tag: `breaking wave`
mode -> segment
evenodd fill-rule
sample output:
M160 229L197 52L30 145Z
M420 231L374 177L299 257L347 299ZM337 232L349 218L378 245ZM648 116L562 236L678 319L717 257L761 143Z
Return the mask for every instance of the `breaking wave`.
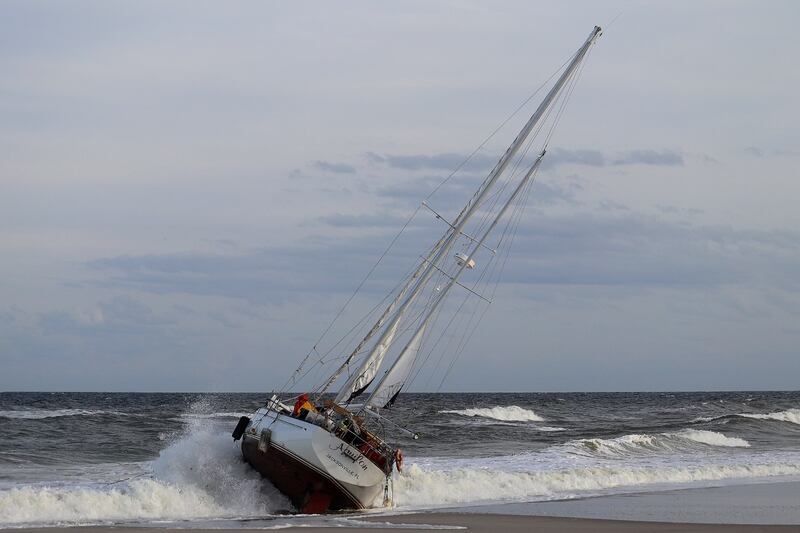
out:
M429 507L433 501L438 505L491 501L518 501L523 500L565 498L603 490L632 488L662 483L691 483L772 476L800 476L800 464L792 462L783 464L767 464L643 467L594 467L535 472L513 472L481 468L461 468L450 470L437 470L411 465L394 482L395 503L401 507Z
M696 449L696 445L731 447L750 447L750 443L743 439L736 437L730 437L717 432L702 430L685 429L674 433L662 433L654 435L646 434L631 434L609 439L596 438L571 441L561 446L573 453L606 456L622 456L652 452L675 452Z
M17 419L41 419L74 416L91 416L104 415L127 416L127 414L115 411L77 409L76 409L23 409L19 410L0 410L0 418Z
M720 420L725 420L735 418L744 418L760 420L768 420L786 422L800 425L800 409L794 408L787 410L769 413L748 413L728 414L716 416L703 416L692 419L692 422L710 422Z
M184 413L180 415L181 418L188 419L202 419L225 418L238 418L242 416L251 416L253 413L235 412L219 412L215 413Z
M448 410L440 411L440 413L455 414L470 417L478 417L511 422L541 422L545 420L534 412L515 405L509 406L498 406L490 408L472 408L460 410Z
M729 437L717 432L701 430L686 429L676 433L665 435L671 435L712 446L739 447L750 447L750 443L744 439L736 437Z
M736 416L754 419L767 420L773 420L792 423L800 425L800 409L790 409L783 411L764 414L744 414L746 413L739 414Z
M246 464L227 433L219 433L198 424L190 424L187 433L163 450L157 459L148 464L148 476L114 484L95 484L53 486L29 485L0 491L0 526L28 524L69 524L106 523L124 520L156 520L262 517L277 509L287 509L291 507L286 499Z

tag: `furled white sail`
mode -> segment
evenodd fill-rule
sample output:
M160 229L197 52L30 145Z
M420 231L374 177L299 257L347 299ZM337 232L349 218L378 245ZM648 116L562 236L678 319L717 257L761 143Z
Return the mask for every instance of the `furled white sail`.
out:
M382 408L392 404L404 385L410 374L420 348L422 339L425 331L425 324L418 330L398 358L398 364L393 365L381 381L380 385L376 389L370 396L366 404L369 408Z
M448 253L468 221L476 212L512 159L518 152L539 122L547 114L565 86L573 77L581 61L600 32L600 28L596 27L590 36L573 57L569 64L512 143L492 170L482 185L467 205L456 223L452 225L447 238L420 281L428 281L442 256ZM425 316L411 340L383 376L365 403L369 407L381 407L392 402L404 384L416 357L419 348L418 344L429 321L459 277L471 262L475 254L513 201L538 168L544 155L544 150L537 159L488 229L469 254L460 261L459 269L429 307ZM409 300L415 298L420 288L421 282L412 292ZM408 304L408 299L400 309L399 313L404 311ZM385 402L387 395L390 401Z
M369 354L335 397L337 402L350 400L362 392L371 384L396 336L399 325L419 294L424 290L434 273L443 271L438 265L450 252L459 237L464 234L463 230L468 220L478 211L499 178L539 123L551 110L552 105L568 81L572 79L579 65L600 32L597 26L584 44L576 53L562 74L476 192L447 231L433 248L398 295L358 346L330 378L321 390L327 389L349 365L364 344L382 327L382 332ZM383 376L367 401L369 405L379 406L386 395L382 390L395 390L388 397L392 398L398 393L409 373L401 370L413 366L422 336L415 333L410 341ZM435 310L465 268L472 268L474 264L473 256L482 243L482 238L473 252L459 259L460 268L445 289L441 291L427 311L427 316L420 323L417 331L424 331ZM394 386L392 382L398 376L403 376Z
M340 403L348 401L354 398L363 392L371 383L378 371L387 351L391 345L396 334L399 324L399 320L390 326L387 335L383 337L373 348L369 355L364 361L356 373L351 377L343 388L338 393L334 401Z
M482 248L497 252L484 243L513 205L521 213L532 179L541 164L553 130L580 73L577 69L601 30L596 26L543 101L455 219L447 223L448 229L426 253L412 274L399 285L325 353L318 353L316 344L289 380L294 385L311 370L336 361L337 369L315 390L318 413L302 412L301 417L291 417L291 401L283 402L275 395L252 418L242 417L232 435L243 440L242 449L245 459L289 497L304 512L309 512L301 505L309 499L306 485L296 483L297 479L312 479L321 497L315 500L330 502L336 509L348 506L359 508L375 505L381 491L388 496L393 468L400 470L402 459L400 450L380 437L388 427L405 432L416 439L417 435L378 411L393 404L401 391L411 387L413 379L423 368L422 344L432 337L447 333L452 324L435 324L448 294L456 284L476 295L474 290L459 282L460 275L476 266L475 256ZM498 180L518 153L520 166L540 131L545 131L541 154L521 179L516 165L500 188ZM372 390L362 405L320 405L321 396L341 381L347 381L336 396L337 403L348 402L367 388ZM272 469L269 458L276 454L286 468ZM556 109L551 128L544 130L546 118ZM499 264L486 262L482 274L493 275L489 265ZM480 214L480 221L468 228L468 221ZM312 355L319 355L308 368L303 367ZM355 462L351 468L341 463L345 457ZM556 107L558 94L564 95L560 109ZM495 282L477 279L474 286ZM464 243L464 250L454 254L459 243ZM455 254L457 268L449 263ZM351 337L366 328L366 334ZM335 359L325 360L335 350ZM317 343L333 327L332 323ZM358 444L368 444L369 451Z
M384 407L393 403L409 376L416 359L424 333L429 323L453 286L457 283L460 276L468 266L470 262L507 211L537 172L545 154L543 150L533 164L519 182L515 189L469 253L460 264L458 269L444 288L440 290L437 297L429 307L412 338L390 368L386 372L365 403L367 407L376 408Z

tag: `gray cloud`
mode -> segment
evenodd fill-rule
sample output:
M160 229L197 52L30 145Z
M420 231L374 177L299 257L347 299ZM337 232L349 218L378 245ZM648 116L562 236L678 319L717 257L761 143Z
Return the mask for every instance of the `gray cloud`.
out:
M743 149L742 152L748 155L761 158L762 157L764 157L764 151L759 148L752 146Z
M800 232L737 230L730 227L697 225L682 221L674 222L660 217L617 211L609 215L602 213L561 216L537 216L529 218L522 224L514 246L515 261L509 267L509 279L519 283L638 286L715 287L730 285L759 285L777 287L793 291L800 289L800 281L788 273L800 269Z
M452 153L424 154L402 155L379 154L374 152L368 152L364 155L370 163L385 165L392 168L407 170L454 170L460 166L467 171L489 170L498 161L499 156L488 155L479 153L475 154L470 157L466 154Z
M636 287L661 286L688 287L754 283L796 290L799 282L790 272L800 271L800 232L737 230L729 227L698 225L630 212L618 207L612 210L556 215L533 212L526 216L517 233L505 281L524 284L603 285ZM339 235L334 239L321 239L317 244L257 250L241 255L216 255L197 253L115 257L92 261L89 267L105 274L108 285L158 293L179 293L217 295L263 303L281 301L295 293L347 293L359 280L351 265L360 265L365 273L389 239L384 235L371 237ZM441 229L413 228L397 253L404 268L415 261L419 253ZM398 279L403 269L390 265L371 285L373 292L385 290ZM344 226L373 226L370 216L347 219ZM146 313L129 303L119 307L131 316L146 317Z
M346 174L353 174L356 172L356 168L352 165L344 163L327 162L327 161L318 160L314 162L313 166L317 169L328 172Z
M403 205L417 205L433 193L427 202L436 208L453 210L465 203L469 199L486 176L484 175L460 173L452 177L445 185L439 188L443 181L443 177L426 176L420 177L398 177L393 184L377 188L374 192L377 196L395 201ZM563 204L577 204L577 194L581 187L579 180L573 178L562 183L555 183L540 176L534 184L530 200L531 204L537 206Z
M384 214L360 215L334 214L318 218L319 221L325 224L336 227L367 228L383 227L400 228L405 223L405 219L395 216Z
M176 324L175 318L164 316L159 316L146 304L127 295L120 295L100 302L95 306L88 308L69 311L55 311L42 313L39 318L39 325L46 334L60 334L82 332L113 334L131 334L139 331L143 328L148 329Z
M543 168L554 168L564 164L572 164L601 167L606 165L606 157L600 151L584 149L572 150L557 147L549 150L542 163Z
M585 149L571 150L559 148L554 148L548 152L549 160L546 156L543 166L551 168L566 164L572 164L585 166L602 167L610 165L632 165L636 164L658 166L680 166L684 164L683 156L678 152L671 150L630 150L611 156L596 150L589 150Z
M615 155L609 155L593 149L569 149L557 147L549 149L542 165L543 169L552 169L565 165L575 165L595 167L630 165L636 164L658 166L680 166L684 164L684 159L681 153L671 150L658 150L646 149L625 151ZM366 155L370 163L385 165L391 168L413 171L420 170L454 170L468 158L465 154L449 153L402 155L379 154L369 151ZM499 155L486 155L478 153L462 167L467 172L488 171L499 159ZM529 155L521 165L528 166L534 161Z
M6 310L0 310L0 324L4 324L9 325L15 322L17 318L16 317L16 313L9 309Z
M120 256L93 260L86 265L101 276L95 283L102 287L142 291L157 294L186 294L234 298L261 305L281 304L301 294L328 294L345 293L353 289L358 282L358 272L366 272L390 239L382 234L377 236L350 238L341 235L337 239L321 238L317 242L288 247L270 247L229 255L200 252L191 252L176 254L151 254L139 256ZM398 268L390 264L388 272L380 271L381 278L376 281L399 276Z
M292 3L249 3L246 12L179 1L171 4L79 2L66 6L13 0L2 4L0 104L0 229L0 294L10 313L0 310L0 388L263 389L280 379L259 370L281 366L308 347L421 200L586 37L585 18L602 20L610 6L586 1L579 11L562 3L509 2L500 10L459 3L418 3L369 7L316 4L313 13ZM722 10L701 2L678 7L666 2L621 18L593 53L567 110L526 209L492 316L494 329L467 348L473 362L461 369L462 388L592 388L596 377L581 378L596 360L619 378L613 386L797 387L798 215L796 76L786 76L786 60L797 55L797 4L735 3ZM429 203L448 218L458 211L517 132L529 109L517 114ZM445 225L423 209L364 291L372 301L397 280ZM498 338L511 365L494 369ZM645 28L674 27L653 40ZM548 53L515 55L519 46ZM726 27L709 41L708 27ZM671 373L659 360L683 366ZM658 381L641 381L656 369Z
M750 146L742 149L742 153L747 155L759 158L763 158L768 156L791 157L795 157L800 155L800 151L792 149L781 148L765 149L753 146Z
M676 152L668 150L654 151L656 150L633 150L624 153L613 161L613 165L624 165L637 164L661 166L680 166L684 164L683 156Z

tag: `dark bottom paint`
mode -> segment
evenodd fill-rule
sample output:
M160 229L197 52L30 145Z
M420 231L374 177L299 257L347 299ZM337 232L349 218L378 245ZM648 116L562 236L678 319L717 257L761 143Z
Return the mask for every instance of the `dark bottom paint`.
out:
M272 444L263 452L258 449L258 439L244 437L242 443L242 452L245 459L250 465L292 501L293 505L303 513L319 514L328 511L362 509L362 505L331 479L317 470Z

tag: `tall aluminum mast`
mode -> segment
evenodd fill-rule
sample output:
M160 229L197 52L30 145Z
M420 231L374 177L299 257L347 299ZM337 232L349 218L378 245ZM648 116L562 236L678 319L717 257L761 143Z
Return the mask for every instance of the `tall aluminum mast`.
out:
M590 47L601 33L601 28L596 26L574 56L569 64L512 143L500 159L479 190L470 201L460 217L454 224L447 239L433 259L412 292L395 315L392 322L393 326L384 331L379 343L393 331L394 324L402 318L404 312L424 286L434 271L438 271L437 263L450 249L462 232L467 222L478 209L492 187L498 179L557 97L586 55ZM425 318L420 324L411 339L389 369L385 371L380 381L368 398L364 405L371 405L376 399L376 393L382 389L387 379L401 365L408 365L408 360L415 357L428 322L433 313L459 275L464 271L465 262L447 286L446 290L441 291ZM538 166L544 153L542 153L523 181L526 181ZM488 235L487 232L477 246L480 246ZM502 211L503 213L509 204L505 205ZM491 228L496 224L496 219Z
M429 322L447 295L476 253L480 248L524 188L537 171L545 154L544 150L537 158L491 223L466 257L462 259L459 268L444 287L439 292L436 299L431 305L411 339L390 368L384 374L381 380L366 401L364 406L381 408L392 400L399 392L408 376L419 349L424 334Z

